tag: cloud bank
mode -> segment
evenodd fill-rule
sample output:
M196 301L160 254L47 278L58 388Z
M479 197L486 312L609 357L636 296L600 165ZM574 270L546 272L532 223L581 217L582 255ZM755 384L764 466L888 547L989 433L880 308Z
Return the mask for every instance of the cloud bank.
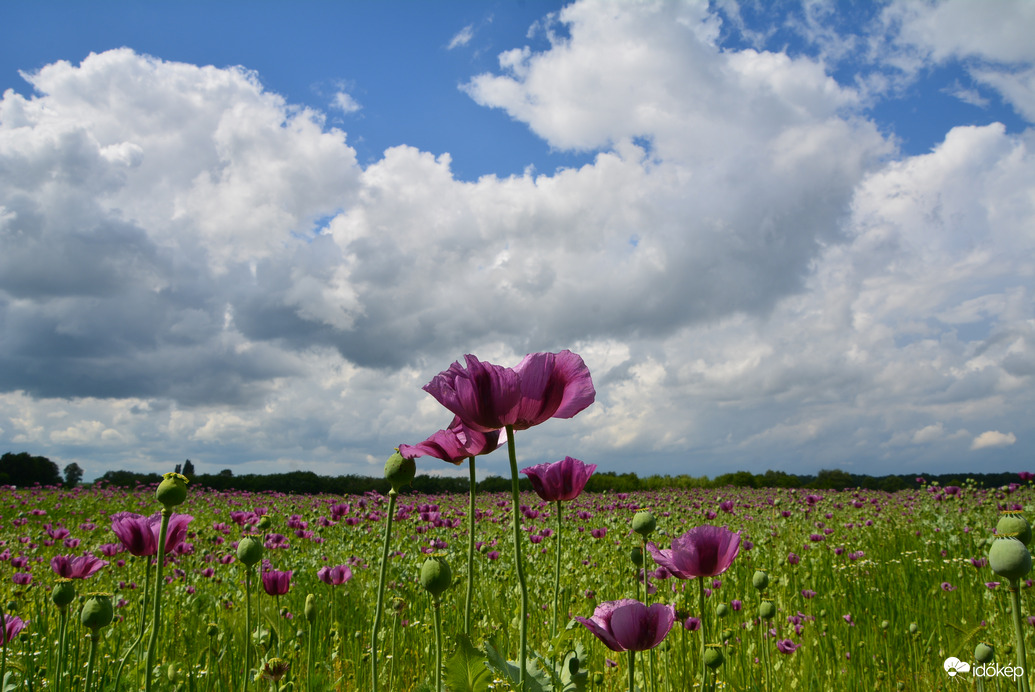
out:
M202 470L231 467L243 472L306 467L321 473L377 473L394 444L419 441L450 419L419 387L464 353L512 365L526 352L572 348L584 356L597 382L598 403L573 421L544 426L520 446L529 463L574 455L608 469L713 475L742 468L806 472L837 466L867 473L973 468L974 449L1001 457L981 463L1013 468L1030 458L1035 357L1035 161L1031 129L1011 134L999 123L956 127L928 154L906 157L867 113L876 87L834 78L828 57L722 46L725 18L700 4L581 4L570 5L539 27L552 37L547 50L517 48L501 53L497 72L474 75L461 87L476 102L521 122L555 149L594 153L592 164L544 174L457 180L448 153L398 146L363 168L345 132L328 126L322 113L288 103L247 71L176 63L122 49L51 65L27 76L35 95L4 94L0 106L0 438L8 447L81 463L88 477L119 466L161 471L189 456ZM1027 42L986 40L993 28L965 20L968 3L890 5L880 18L897 69L967 57L973 77L1031 121L1033 52ZM1033 25L1027 4L1004 5L1024 27ZM343 92L340 109L359 107ZM485 470L505 472L499 459Z

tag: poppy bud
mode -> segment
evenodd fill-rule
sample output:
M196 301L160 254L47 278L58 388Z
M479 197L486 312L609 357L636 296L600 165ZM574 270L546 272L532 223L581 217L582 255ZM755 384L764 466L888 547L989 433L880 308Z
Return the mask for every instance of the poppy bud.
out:
M630 552L630 558L635 567L643 567L643 555L642 548L638 547L633 547Z
M439 557L429 557L424 563L421 569L420 577L420 581L423 587L437 599L452 584L452 575L449 567L445 560Z
M1028 574L1033 566L1031 556L1024 544L1016 538L997 538L992 545L988 555L989 565L995 573L1011 581L1018 580Z
M1031 541L1032 535L1031 528L1026 519L1019 510L1010 510L1002 512L996 527L996 535L1004 537L1015 537L1023 544L1028 545Z
M568 669L570 674L574 676L574 675L578 674L580 668L580 664L579 660L577 656L573 656L568 662Z
M727 628L721 631L721 639L725 642L732 638L734 633L731 629Z
M768 586L769 580L767 573L761 570L756 570L752 578L753 585L757 590L762 591Z
M75 588L71 579L63 578L58 578L55 584L51 591L51 599L54 604L60 608L67 606L75 599L76 595Z
M723 664L724 658L720 645L711 644L706 646L704 654L704 662L707 667L714 670Z
M992 645L982 642L975 647L974 654L974 658L980 663L986 663L991 662L994 657L994 649Z
M304 608L304 612L305 618L310 624L314 622L316 618L316 611L315 598L314 594L311 593L307 595Z
M208 636L213 637L217 636L219 633L219 629L217 624L213 623L209 623L207 627L207 632Z
M384 475L391 485L393 491L398 493L401 488L411 484L415 476L416 468L414 459L403 458L397 449L394 454L389 457L385 464L384 471Z
M775 616L776 608L773 602L768 599L763 599L759 607L758 613L760 618L767 620L771 619Z
M604 682L604 675L600 672L596 672L593 676L593 681L596 686L602 686Z
M186 499L187 495L186 478L180 474L171 472L164 475L163 479L157 488L155 497L166 509L170 509L183 503Z
M721 618L726 616L729 611L729 606L725 603L721 603L716 606L716 615Z
M656 529L657 522L653 514L649 511L644 510L636 513L632 520L632 530L636 533L646 538Z
M256 524L256 528L261 531L266 531L271 528L272 522L268 516L265 515L261 516Z
M114 614L110 594L102 593L91 593L83 606L80 618L82 625L92 630L96 633L99 629L109 625L112 621Z
M256 564L262 559L263 547L259 541L250 536L246 536L239 541L237 551L237 556L240 561L247 566L250 567Z
M913 635L917 634L919 630L918 626L916 622L914 622L909 625L909 632L912 636Z

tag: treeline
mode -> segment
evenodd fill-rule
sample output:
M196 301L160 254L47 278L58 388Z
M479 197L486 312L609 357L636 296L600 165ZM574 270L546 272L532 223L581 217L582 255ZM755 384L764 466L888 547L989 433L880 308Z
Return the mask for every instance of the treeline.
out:
M33 456L26 452L16 454L8 452L0 456L0 485L13 485L19 487L30 487L34 485L47 486L63 485L67 487L72 487L79 484L83 474L82 469L74 462L64 467L64 478L60 475L58 465L46 457L40 456Z
M593 493L612 493L672 489L739 487L743 488L864 489L892 492L922 487L917 474L877 476L853 474L840 470L823 470L814 475L799 475L770 470L762 474L740 471L711 478L685 475L671 476L654 475L641 478L633 473L597 472L589 479L585 491ZM273 491L296 494L328 494L357 495L372 491L386 494L390 487L385 479L354 475L328 477L305 471L261 475L257 474L235 475L227 468L217 474L188 475L194 487L203 487L221 491L234 490L257 492ZM926 484L937 483L942 486L962 486L969 483L982 488L994 488L1021 481L1015 472L976 474L920 474ZM406 492L434 494L465 493L469 491L469 480L465 478L418 475ZM127 488L160 482L160 474L142 474L126 471L109 471L96 481ZM511 479L493 475L477 483L479 492L504 492L511 490ZM531 491L531 483L522 476L520 486L523 491Z

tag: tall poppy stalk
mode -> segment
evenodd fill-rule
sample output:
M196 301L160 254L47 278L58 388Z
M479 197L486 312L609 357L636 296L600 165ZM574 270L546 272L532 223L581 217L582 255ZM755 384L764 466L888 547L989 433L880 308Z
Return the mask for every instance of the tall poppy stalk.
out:
M152 672L161 622L162 575L169 522L173 508L183 503L187 496L187 478L177 473L167 473L156 490L156 498L163 506L161 513L161 523L157 548L157 559L155 593L151 634L147 652L145 668L145 692L150 692L152 684Z

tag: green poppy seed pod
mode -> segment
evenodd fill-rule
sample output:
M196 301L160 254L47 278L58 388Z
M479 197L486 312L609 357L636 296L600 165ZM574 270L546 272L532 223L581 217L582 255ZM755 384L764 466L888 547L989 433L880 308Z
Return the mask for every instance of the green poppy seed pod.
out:
M250 567L256 564L262 559L263 551L263 546L258 540L250 536L246 536L239 541L237 549L237 558L245 565Z
M1002 512L996 527L996 535L1004 537L1014 537L1025 545L1029 545L1031 541L1032 535L1031 527L1024 516L1017 510L1011 510Z
M725 603L721 603L716 606L716 615L721 618L727 616L729 611L729 606Z
M183 678L182 673L176 663L170 663L167 668L166 672L166 676L169 682L174 683L181 682Z
M638 534L645 538L649 537L655 530L657 525L656 519L650 511L645 510L636 513L632 520L632 530Z
M110 594L102 593L90 594L83 606L80 618L82 625L96 632L100 629L109 625L112 621L114 613Z
M177 473L166 473L158 487L155 496L158 501L167 509L180 505L186 500L187 494L187 478Z
M391 485L393 491L397 493L404 487L411 484L415 476L416 468L414 458L406 459L397 451L387 459L384 469L384 475Z
M452 584L452 575L449 567L445 560L439 557L429 557L424 563L421 569L420 576L420 581L423 587L437 599Z
M727 628L722 630L721 634L721 638L724 642L728 641L732 638L734 633L732 629Z
M207 633L209 637L216 637L219 633L219 626L215 623L209 623L207 627Z
M270 529L272 525L271 519L267 515L261 516L256 524L256 528L260 531L264 532Z
M630 552L630 558L635 567L643 567L643 555L642 548L638 547L633 547Z
M909 626L909 632L911 635L915 635L919 632L919 628L917 623L916 622L912 622Z
M63 578L58 578L51 591L51 599L54 604L60 608L63 608L70 604L76 597L75 587L71 579Z
M724 661L724 656L719 645L706 645L704 656L704 662L707 667L714 670L721 666Z
M311 593L307 595L304 608L305 619L311 624L316 620L316 606L314 594Z
M974 659L980 663L988 663L992 661L994 657L994 647L986 643L982 642L977 644L974 651Z
M760 604L758 612L760 618L767 620L771 619L775 616L776 608L773 602L768 599L764 599Z
M766 589L769 583L769 578L767 572L760 570L756 570L752 578L752 584L758 591L762 591Z
M1011 581L1018 580L1028 574L1033 566L1031 556L1024 544L1016 538L997 538L993 543L988 555L989 565L995 573Z
M890 626L890 622L887 620L882 620L880 624L881 629L883 630L887 630Z

